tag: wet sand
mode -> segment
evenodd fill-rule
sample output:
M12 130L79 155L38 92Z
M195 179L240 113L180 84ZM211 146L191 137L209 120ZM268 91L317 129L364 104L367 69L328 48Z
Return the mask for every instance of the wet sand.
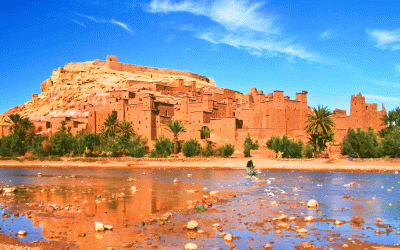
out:
M72 168L117 168L121 169L126 168L144 168L148 169L155 168L199 168L204 169L208 168L213 169L245 169L246 162L251 158L242 158L243 157L231 158L173 158L161 159L141 158L139 159L126 157L120 158L62 158L61 161L18 161L12 160L0 161L0 168L23 168L27 167L50 168L61 168L65 167ZM400 171L400 159L354 159L350 161L344 158L334 159L273 159L260 156L255 156L250 159L252 159L257 169L262 170L301 171L317 171L340 172L389 172Z

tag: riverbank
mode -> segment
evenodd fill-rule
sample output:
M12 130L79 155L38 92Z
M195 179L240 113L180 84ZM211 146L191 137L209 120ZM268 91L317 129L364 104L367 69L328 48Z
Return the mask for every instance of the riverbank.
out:
M240 157L234 158L171 158L163 159L122 157L120 158L62 158L58 161L22 160L0 160L0 167L3 168L100 168L113 168L122 169L143 168L147 169L158 168L169 168L173 169L180 168L198 168L202 169L206 168L213 169L245 169L246 163L250 158L244 158ZM251 158L256 165L256 169L263 170L298 171L312 171L335 172L391 172L400 171L400 159L354 159L350 161L347 159L279 159L268 158L261 156L255 156Z

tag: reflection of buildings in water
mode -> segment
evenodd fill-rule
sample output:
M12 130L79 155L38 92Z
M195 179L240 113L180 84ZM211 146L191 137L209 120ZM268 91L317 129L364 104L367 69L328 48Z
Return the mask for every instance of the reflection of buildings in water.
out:
M194 180L184 178L184 171L175 171L162 176L147 172L147 174L142 176L137 176L135 181L129 182L128 181L122 182L120 178L113 180L111 178L97 179L91 180L91 185L85 185L86 179L82 185L82 180L78 178L69 180L70 186L64 186L53 189L50 187L44 187L28 194L31 203L36 202L38 206L43 201L43 210L53 211L53 208L48 205L56 205L63 208L62 210L56 210L54 215L47 213L32 215L32 220L35 226L41 225L43 228L43 236L49 240L56 232L66 227L75 234L91 232L94 230L94 222L97 221L115 226L117 225L121 226L128 221L141 221L149 217L154 214L160 214L178 208L183 208L187 206L187 200L200 199L202 195L201 192L195 193L186 192L185 190L195 189L200 190L199 184L193 184ZM137 186L138 192L131 192L131 186ZM174 185L173 180L177 175L180 181ZM125 193L125 198L118 197L119 193ZM68 211L65 208L67 204L71 204ZM68 237L63 234L56 237ZM100 199L97 195L101 195Z

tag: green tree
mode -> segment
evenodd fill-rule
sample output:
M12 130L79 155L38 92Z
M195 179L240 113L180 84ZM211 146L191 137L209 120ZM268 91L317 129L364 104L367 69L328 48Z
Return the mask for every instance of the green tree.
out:
M73 152L74 156L79 156L83 155L88 156L93 156L97 155L96 149L97 150L99 150L101 144L100 141L100 136L97 134L90 132L86 133L77 134L74 139L76 140L73 148Z
M202 128L198 130L200 132L202 140L204 137L204 139L206 143L207 145L209 141L208 142L208 138L210 138L210 136L213 130L210 130L210 128L206 126L203 126Z
M129 143L128 151L130 156L133 157L139 158L144 156L147 153L146 148L144 144L142 144L140 140L131 139Z
M76 141L75 137L73 137L69 130L65 127L65 121L61 121L61 126L59 129L55 134L51 136L50 141L52 146L51 149L51 154L53 155L62 156L70 154L73 151Z
M267 141L266 145L268 149L274 150L277 154L277 156L280 151L282 154L282 158L300 158L304 157L302 152L304 151L303 146L304 144L302 140L297 140L291 139L286 135L285 134L282 138L278 136L273 136Z
M381 143L376 132L372 127L369 127L367 131L357 128L356 132L353 128L349 128L348 132L344 139L341 145L341 153L344 155L348 155L352 154L354 157L367 158L380 158L383 154L383 148Z
M5 121L5 122L10 124L10 132L12 132L18 130L22 130L26 131L32 128L33 126L32 122L28 119L30 118L24 118L18 113L14 113L16 114L11 114L8 116L8 120Z
M27 150L27 146L25 144L24 139L26 134L24 130L20 129L16 130L15 129L12 133L7 136L2 138L1 142L0 151L0 155L4 157L17 155L18 156L23 155L25 154Z
M380 136L383 137L393 129L397 127L400 127L400 108L397 107L396 109L389 111L381 117L382 125L385 125L386 127L380 131Z
M178 139L178 135L182 132L186 132L186 129L183 124L179 121L175 120L176 121L172 121L168 123L167 122L168 130L173 133L174 137L173 144L174 142L174 153L177 154L178 152L179 147L178 143L179 143Z
M157 157L161 157L166 158L171 155L174 145L168 138L161 136L155 140L155 148L151 151L150 156L150 157L154 158Z
M209 127L205 126L202 127L202 128L198 130L200 132L201 136L201 138L203 138L205 142L205 147L201 149L201 154L205 157L211 156L215 154L215 151L212 145L212 142L208 140L213 130L212 128L210 131Z
M314 149L314 153L317 155L326 149L327 145L326 146L327 142L332 142L334 139L334 134L333 130L335 125L333 118L333 114L327 107L321 106L316 107L318 108L313 108L312 114L308 114L308 119L306 122L306 131L309 136L310 142Z
M224 145L223 145L217 149L217 155L221 156L222 157L229 157L234 153L235 149L233 145L231 144L226 144Z
M251 157L251 155L250 151L253 150L257 150L259 148L258 141L254 142L253 141L249 133L246 139L245 138L244 147L244 153L245 157Z
M196 139L191 139L187 141L185 141L185 142L182 149L183 154L187 157L191 157L199 155L200 151L200 146Z
M103 136L108 137L109 137L114 141L119 131L120 127L120 123L117 118L117 114L113 112L113 113L110 114L103 124L102 129L101 128Z
M124 122L121 122L118 129L118 133L120 137L125 137L123 138L131 139L135 134L134 130L131 123L127 121L122 121Z
M387 155L393 157L400 157L400 127L396 127L389 131L382 140L383 148L384 155Z
M46 156L50 155L51 149L51 147L47 147L43 145L45 144L50 145L49 138L45 136L41 135L38 135L33 138L32 146L31 144L32 154L35 155L42 156Z

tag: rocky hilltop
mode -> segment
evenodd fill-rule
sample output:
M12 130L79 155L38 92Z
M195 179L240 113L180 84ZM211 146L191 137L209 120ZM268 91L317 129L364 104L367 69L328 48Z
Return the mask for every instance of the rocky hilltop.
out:
M203 140L198 130L207 126L213 132L210 139L215 143L221 144L232 143L237 146L242 145L248 135L263 142L274 135L287 135L292 138L308 140L305 129L307 117L312 111L307 102L308 91L296 93L295 99L290 99L280 89L266 94L252 86L249 93L240 93L234 90L216 87L212 79L189 72L138 66L118 62L118 57L108 56L106 61L97 60L80 63L70 63L53 71L52 76L41 84L42 94L32 94L32 100L20 106L12 108L0 117L3 122L7 115L18 112L32 121L38 134L53 134L59 130L61 122L65 122L67 127L74 135L82 131L87 132L100 133L104 122L110 114L115 113L120 121L128 121L137 133L152 141L161 136L173 137L168 128L167 123L174 120L181 120L187 131L180 136L181 141L193 138ZM349 127L367 129L370 125L376 130L382 129L381 117L387 113L383 105L380 112L376 103L368 104L362 94L351 96L349 117L346 110L334 110L334 118L336 122L335 135L338 142L345 136ZM0 124L0 137L9 134L9 126Z
M202 88L215 87L215 83L212 79L189 72L133 65L118 62L118 58L114 56L108 56L106 61L97 60L78 63L68 63L63 67L53 70L52 76L41 84L42 94L32 93L32 99L24 104L12 108L0 116L0 122L3 122L8 115L17 112L24 116L28 117L32 120L47 120L52 117L88 117L88 112L84 106L93 106L104 105L106 97L110 91L124 89L132 88L133 83L164 83L168 85L173 85L179 79L183 79L185 83L195 81L198 87Z

